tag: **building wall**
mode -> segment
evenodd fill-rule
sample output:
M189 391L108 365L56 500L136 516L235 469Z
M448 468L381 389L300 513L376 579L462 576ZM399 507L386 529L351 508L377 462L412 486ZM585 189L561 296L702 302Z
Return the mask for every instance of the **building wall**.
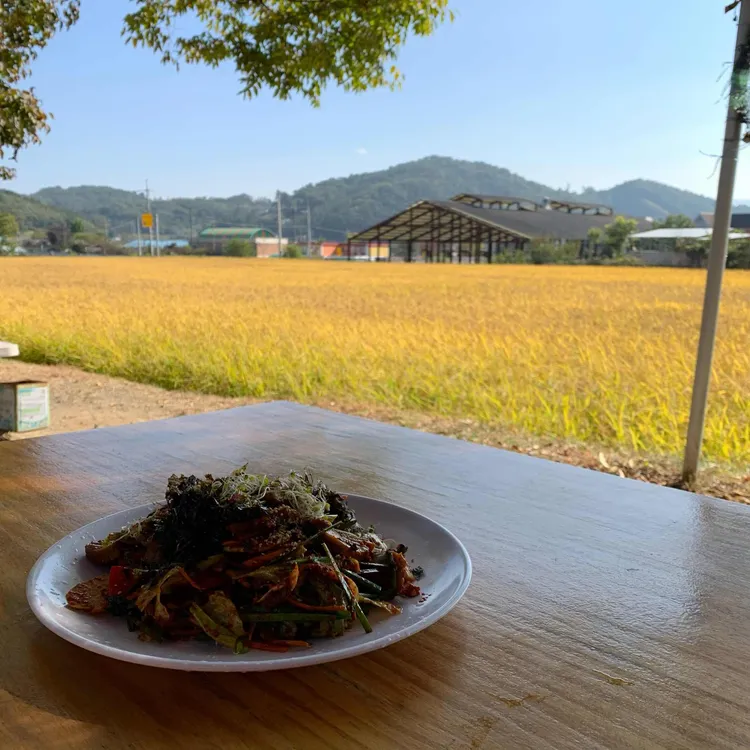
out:
M343 248L343 254L346 255L346 243L335 242L331 241L325 241L320 243L320 257L325 258L330 258L330 257L342 254L341 248Z
M368 258L372 261L381 260L387 260L389 256L389 244L383 240L379 246L377 242L352 242L351 249L352 257L362 258L363 259ZM320 246L320 256L324 258L346 258L348 254L347 242L322 242Z
M374 243L370 242L368 249L368 253L370 260L374 261L379 259L382 260L387 260L390 252L390 245L388 242Z
M289 242L287 238L282 238L280 243L277 237L258 237L255 242L257 253L257 257L261 258L263 257L267 258L277 256L285 249Z

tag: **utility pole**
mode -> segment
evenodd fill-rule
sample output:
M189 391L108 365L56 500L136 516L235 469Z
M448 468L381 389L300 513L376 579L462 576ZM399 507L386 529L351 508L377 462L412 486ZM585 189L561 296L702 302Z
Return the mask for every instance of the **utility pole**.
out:
M682 476L683 482L690 484L696 477L703 439L707 400L710 382L723 277L726 262L732 211L732 203L740 141L747 98L747 74L750 63L748 59L748 44L750 40L750 0L743 0L740 6L734 62L730 87L728 108L714 219L711 247L708 259L707 275L689 421Z
M138 248L138 257L142 256L142 243L141 232L140 223L141 225L140 216L136 220L136 228Z
M149 227L149 233L150 255L154 257L154 242L153 221L153 217L151 223ZM151 207L150 192L148 184L148 180L146 180L146 188L147 214L152 215L151 211Z
M161 253L160 239L159 232L159 217L157 213L155 216L156 238L156 253L159 257Z
M282 222L281 199L281 191L277 191L277 213L278 235L278 244L279 258L282 254Z
M308 201L307 206L307 258L311 257L311 214L310 207Z

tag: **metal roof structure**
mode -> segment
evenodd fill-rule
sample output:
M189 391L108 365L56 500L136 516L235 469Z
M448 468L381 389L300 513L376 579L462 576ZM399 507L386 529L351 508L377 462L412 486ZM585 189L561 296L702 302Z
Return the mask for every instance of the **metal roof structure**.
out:
M541 208L535 201L516 197L498 196L470 193L462 193L451 198L451 201L465 203L479 207L490 208L505 210L518 210L535 211Z
M593 215L600 215L610 217L614 215L614 211L612 207L601 204L593 204L567 201L555 199L551 199L546 202L545 208L556 211L567 213L579 213Z
M486 240L503 242L523 239L511 231L506 230L496 222L499 211L492 209L483 209L457 202L443 201L421 201L378 224L352 236L351 241L390 241L467 242Z
M542 239L577 241L587 239L588 231L593 227L602 229L612 221L612 216L568 213L554 210L499 210L495 208L483 208L457 201L420 201L399 213L352 236L351 241L411 242L418 241L445 243L484 242L513 242L517 244ZM650 228L650 222L639 221L638 229L643 230Z
M559 199L545 199L541 204L533 200L523 198L472 193L462 193L451 198L452 201L461 202L485 208L492 208L504 210L522 210L529 211L552 210L567 213L578 213L608 216L614 215L614 210L609 206L602 204L595 204L567 201Z

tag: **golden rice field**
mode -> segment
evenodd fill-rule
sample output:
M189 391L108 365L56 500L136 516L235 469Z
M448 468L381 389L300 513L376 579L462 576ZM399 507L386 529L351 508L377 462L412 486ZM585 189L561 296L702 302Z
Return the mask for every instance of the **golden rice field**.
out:
M0 258L0 337L20 343L25 360L67 364L166 387L222 394L389 406L470 419L523 434L556 437L650 453L678 454L685 430L704 276L701 271L627 268L498 266L471 267L197 258ZM714 459L737 462L750 460L750 272L728 272L706 436L706 455Z

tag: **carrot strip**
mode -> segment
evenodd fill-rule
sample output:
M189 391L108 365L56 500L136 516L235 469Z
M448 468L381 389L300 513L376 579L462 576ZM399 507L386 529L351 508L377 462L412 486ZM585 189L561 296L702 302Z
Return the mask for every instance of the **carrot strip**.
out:
M253 649L275 652L284 653L288 651L287 647L261 642L253 641L246 644Z
M294 564L288 578L287 585L290 591L294 591L297 586L299 579L299 566L296 564Z
M343 574L350 591L355 600L359 597L359 590L355 582L350 578L344 574Z

